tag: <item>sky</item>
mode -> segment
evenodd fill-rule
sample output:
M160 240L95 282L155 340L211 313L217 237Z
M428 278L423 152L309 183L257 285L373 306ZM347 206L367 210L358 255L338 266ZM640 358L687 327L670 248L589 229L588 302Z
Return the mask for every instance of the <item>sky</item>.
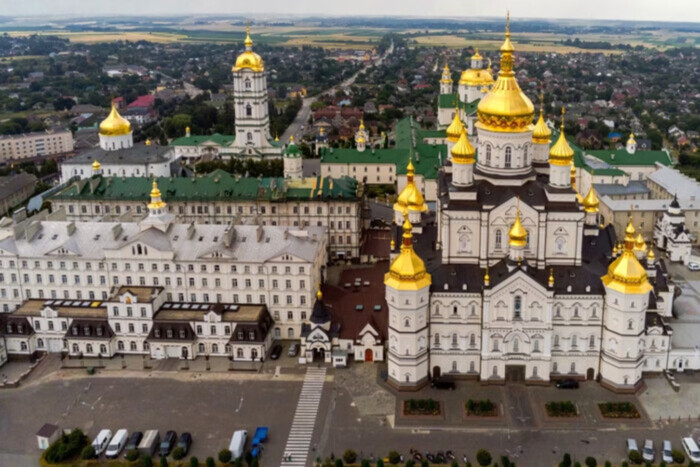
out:
M259 14L290 15L322 15L335 16L349 15L426 16L459 18L480 17L502 17L509 8L513 19L523 18L620 19L638 21L700 21L700 0L479 0L355 0L351 1L315 0L94 0L0 0L2 7L0 15L73 15L77 16L98 15L182 15L205 14L255 15Z

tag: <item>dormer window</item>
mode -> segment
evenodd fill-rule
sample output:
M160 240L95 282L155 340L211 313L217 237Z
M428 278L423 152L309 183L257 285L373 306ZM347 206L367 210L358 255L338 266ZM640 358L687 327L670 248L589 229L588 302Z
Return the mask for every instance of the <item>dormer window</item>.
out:
M73 337L78 335L78 328L75 326L71 328L72 332Z
M91 332L90 331L90 327L88 326L84 326L84 335L86 336L90 336Z
M237 334L238 338L238 340L242 340L244 339L244 335L243 331L239 331Z
M156 328L154 331L154 335L156 338L160 338L161 337L161 333L160 329Z
M169 339L173 337L173 333L172 329L167 329L166 331L166 335Z
M8 334L12 334L13 332L13 327L11 323L8 323L6 327L7 332Z
M184 329L180 329L179 331L179 335L180 339L185 339L185 336L186 334Z
M96 332L97 336L102 336L103 334L103 328L104 327L100 326L96 328Z
M249 340L255 340L255 332L253 331L249 331Z

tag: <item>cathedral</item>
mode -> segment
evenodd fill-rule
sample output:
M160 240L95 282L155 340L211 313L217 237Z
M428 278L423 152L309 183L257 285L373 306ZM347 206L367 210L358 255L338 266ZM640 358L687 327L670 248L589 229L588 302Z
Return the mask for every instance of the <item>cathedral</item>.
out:
M561 130L554 135L545 122L541 108L537 120L535 106L519 87L514 66L514 48L507 23L498 75L494 82L477 52L460 88L459 102L477 102L472 133L464 112L456 111L446 132L449 157L439 171L436 212L429 214L419 190L414 186L410 161L407 183L394 206L395 238L392 242L391 265L384 278L389 315L387 362L389 384L400 390L414 390L441 376L478 380L486 384L513 382L542 385L558 379L596 380L616 392L634 392L640 387L644 373L666 370L672 330L669 325L674 291L664 265L640 237L630 220L620 245L612 225L604 225L598 211L599 200L592 186L584 197L578 194L572 181L574 153L564 134L564 109L561 116ZM451 86L448 69L443 75L445 93Z

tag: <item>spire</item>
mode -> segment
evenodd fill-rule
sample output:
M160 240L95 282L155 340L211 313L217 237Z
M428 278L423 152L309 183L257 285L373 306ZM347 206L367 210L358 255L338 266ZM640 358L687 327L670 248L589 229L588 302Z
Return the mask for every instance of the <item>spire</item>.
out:
M246 37L244 43L246 50L251 50L252 48L253 42L250 36L250 23L248 20L246 23Z
M551 288L554 286L554 279L553 272L553 268L550 268L550 274L548 280L548 287Z
M508 74L512 75L513 71L514 60L513 57L514 47L510 39L511 36L510 31L510 15L508 10L507 16L505 34L505 39L500 49L501 53L501 70L499 71L499 75L502 74L506 75Z

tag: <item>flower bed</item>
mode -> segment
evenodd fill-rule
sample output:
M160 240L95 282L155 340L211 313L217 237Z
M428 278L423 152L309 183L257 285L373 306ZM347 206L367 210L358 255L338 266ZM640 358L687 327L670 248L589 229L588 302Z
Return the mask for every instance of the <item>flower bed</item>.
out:
M578 416L578 412L576 407L574 403L570 401L550 401L545 404L545 408L548 416L551 417L574 417Z
M406 415L426 415L435 416L441 414L441 407L440 402L432 399L411 399L403 401L403 413Z
M498 416L497 404L496 404L489 399L483 400L475 400L469 399L465 405L467 417L468 416L493 417Z
M640 414L635 405L630 402L606 402L598 404L599 409L603 418L628 419L635 419L640 418Z

